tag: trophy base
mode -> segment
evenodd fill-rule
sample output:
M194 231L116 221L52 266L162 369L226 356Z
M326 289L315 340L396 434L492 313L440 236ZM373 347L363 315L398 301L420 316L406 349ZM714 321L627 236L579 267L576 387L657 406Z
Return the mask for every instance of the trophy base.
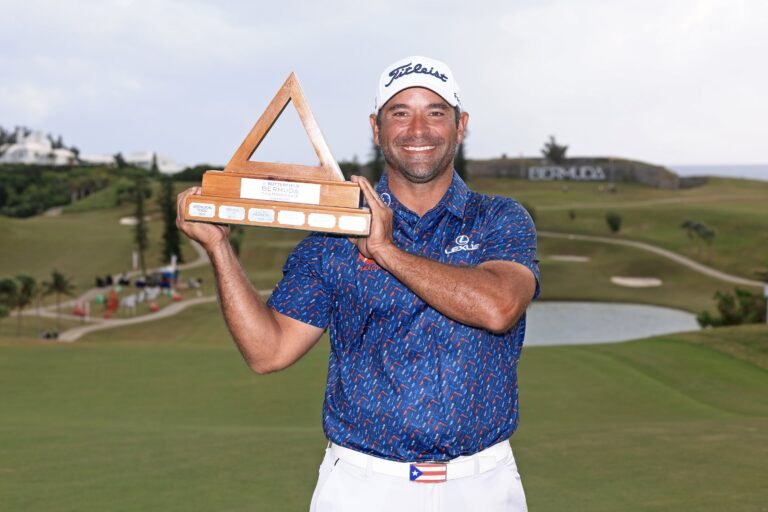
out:
M200 195L191 195L186 198L184 209L184 220L189 221L223 224L236 224L323 232L365 237L369 234L371 217L370 210L366 208L349 208L330 206L302 204Z

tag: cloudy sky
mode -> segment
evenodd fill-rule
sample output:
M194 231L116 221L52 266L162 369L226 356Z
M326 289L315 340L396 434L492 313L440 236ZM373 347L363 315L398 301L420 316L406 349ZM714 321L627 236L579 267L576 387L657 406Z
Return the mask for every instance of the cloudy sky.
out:
M470 134L465 147L470 158L537 154L550 133L570 147L569 154L619 156L664 164L751 164L767 162L768 116L768 2L761 0L542 0L408 1L354 2L350 0L309 1L183 0L0 0L0 126L24 125L59 135L86 154L153 150L185 164L226 163L289 73L295 71L336 159L369 158L371 142L367 116L372 109L378 75L387 64L411 54L429 55L448 62L461 84L465 109L470 113ZM312 153L291 106L254 157L311 164Z

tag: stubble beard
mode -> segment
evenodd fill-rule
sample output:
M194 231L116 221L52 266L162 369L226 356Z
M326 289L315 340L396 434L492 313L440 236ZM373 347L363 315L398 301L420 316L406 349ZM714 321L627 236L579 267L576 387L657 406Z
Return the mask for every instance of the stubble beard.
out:
M458 144L455 140L447 141L441 137L431 140L403 138L396 139L391 143L384 142L380 146L384 160L389 168L399 173L410 182L420 184L432 181L451 168L451 164L454 158ZM437 148L444 148L444 152L431 161L417 162L409 162L399 157L394 148L398 146L425 146L433 144Z

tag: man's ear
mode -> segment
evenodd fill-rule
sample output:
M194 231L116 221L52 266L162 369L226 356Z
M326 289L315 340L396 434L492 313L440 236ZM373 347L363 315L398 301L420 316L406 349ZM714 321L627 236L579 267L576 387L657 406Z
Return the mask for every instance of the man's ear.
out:
M371 126L373 137L374 144L379 145L379 127L377 123L377 114L370 114L369 119Z
M461 144L465 136L466 128L468 123L469 115L467 112L461 112L457 129L457 144Z

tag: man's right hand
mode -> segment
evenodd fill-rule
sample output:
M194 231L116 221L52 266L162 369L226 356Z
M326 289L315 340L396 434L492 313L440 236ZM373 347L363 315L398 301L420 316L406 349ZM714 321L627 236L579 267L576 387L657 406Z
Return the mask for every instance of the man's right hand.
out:
M178 195L177 200L177 214L176 223L178 228L187 236L191 239L200 243L207 252L211 252L222 243L228 243L229 226L199 222L187 222L184 218L184 206L189 195L201 195L201 187L191 187Z

